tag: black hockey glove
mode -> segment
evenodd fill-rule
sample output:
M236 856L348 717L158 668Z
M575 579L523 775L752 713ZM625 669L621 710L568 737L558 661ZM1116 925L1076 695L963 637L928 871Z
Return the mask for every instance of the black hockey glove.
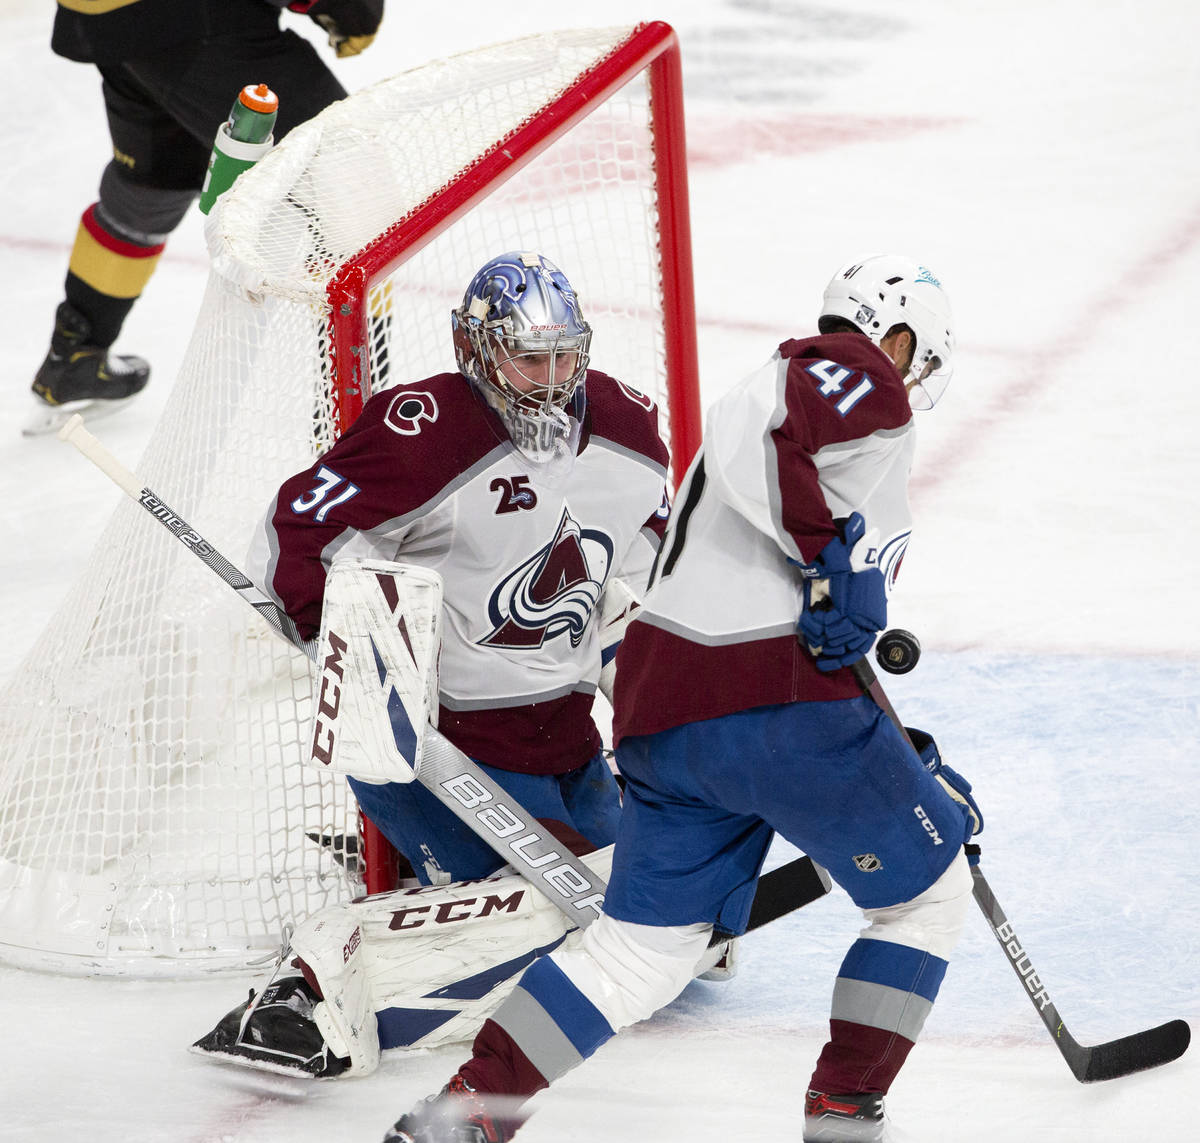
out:
M943 763L936 743L929 733L913 728L905 728L910 740L920 756L927 770L937 778L955 802L959 804L965 814L967 831L964 842L982 831L984 823L982 814L972 793L972 784L954 770Z
M291 10L306 14L326 32L338 58L343 58L361 53L372 43L383 18L384 0L296 0L288 5Z

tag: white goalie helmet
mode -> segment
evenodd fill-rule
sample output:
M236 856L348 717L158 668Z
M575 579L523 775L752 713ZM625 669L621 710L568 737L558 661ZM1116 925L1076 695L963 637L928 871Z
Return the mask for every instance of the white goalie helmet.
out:
M954 332L950 305L939 281L927 268L908 258L891 255L873 255L845 265L831 280L825 290L818 328L827 333L831 318L847 320L877 344L897 325L907 326L915 340L913 358L905 381L913 409L931 409L948 385L953 369Z
M508 252L490 260L473 276L460 307L451 312L457 366L501 417L515 446L530 460L543 462L574 454L582 418L583 388L592 330L583 317L576 294L563 272L541 254L530 252Z

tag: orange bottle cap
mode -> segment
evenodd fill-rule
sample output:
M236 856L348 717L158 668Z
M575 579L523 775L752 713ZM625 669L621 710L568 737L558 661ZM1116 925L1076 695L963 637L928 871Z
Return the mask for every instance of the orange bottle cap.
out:
M278 98L264 82L256 85L248 85L242 89L239 95L239 101L245 106L254 111L265 113L276 112L278 108Z

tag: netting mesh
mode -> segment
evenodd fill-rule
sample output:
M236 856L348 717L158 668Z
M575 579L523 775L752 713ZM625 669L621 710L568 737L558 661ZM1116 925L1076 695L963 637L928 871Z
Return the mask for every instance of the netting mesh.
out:
M342 781L307 763L311 682L308 663L139 506L125 500L115 513L74 590L0 697L0 960L61 971L171 973L245 966L277 952L285 925L359 888L329 848L309 839L354 834L355 810ZM295 131L221 200L207 224L214 269L180 374L141 464L138 477L237 566L276 486L335 440L326 285L357 251L430 199L628 38L628 28L540 36L439 61L359 92ZM593 364L661 400L664 375L657 219L646 80L639 76L369 291L369 373L374 389L454 368L448 316L478 265L505 250L538 249L567 271L594 328Z

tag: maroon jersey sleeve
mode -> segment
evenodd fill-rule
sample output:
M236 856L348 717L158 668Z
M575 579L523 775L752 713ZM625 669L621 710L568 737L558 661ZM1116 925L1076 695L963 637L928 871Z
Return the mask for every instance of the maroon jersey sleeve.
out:
M282 484L266 524L271 553L266 585L307 639L319 632L326 577L333 553L355 532L368 532L385 527L401 536L406 522L423 514L464 471L502 442L502 429L460 376L448 374L383 392L368 401L357 421L326 454Z
M777 461L781 521L807 562L812 560L836 533L833 517L819 488L816 458L825 449L831 457L839 446L847 446L882 430L896 429L908 423L912 415L903 381L891 360L866 338L858 334L842 333L782 343L779 354L788 362L784 392L785 412L782 422L771 433Z

